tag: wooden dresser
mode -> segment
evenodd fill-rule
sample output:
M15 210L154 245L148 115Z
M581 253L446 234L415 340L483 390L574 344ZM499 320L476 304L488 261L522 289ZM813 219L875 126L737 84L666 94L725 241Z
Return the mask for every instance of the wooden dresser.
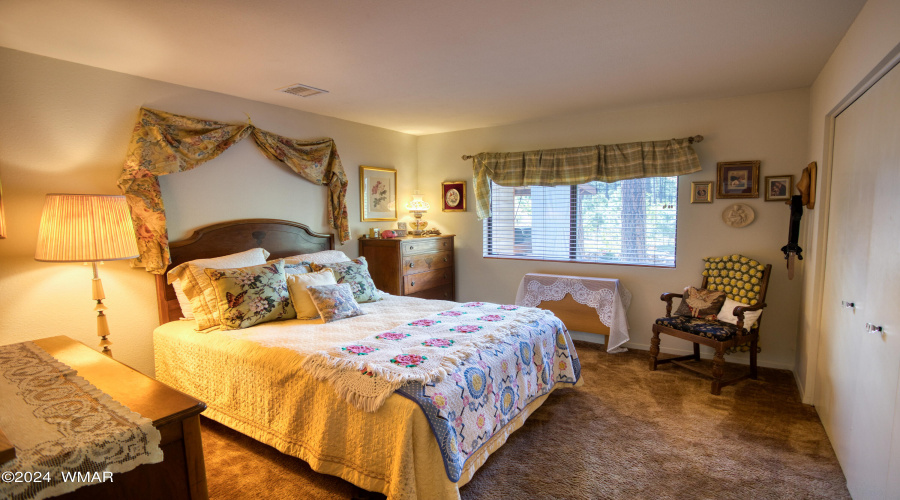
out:
M429 237L408 237L384 239L363 238L359 240L359 254L368 261L370 273L377 288L393 295L413 296L428 299L455 300L454 234Z
M204 500L208 498L204 460L201 441L199 415L206 407L203 402L171 388L68 337L58 336L32 341L61 362L76 370L77 374L130 409L150 419L161 434L160 446L164 454L164 461L154 464L144 464L128 472L114 475L113 481L84 487L55 498L70 500L91 499L177 499Z

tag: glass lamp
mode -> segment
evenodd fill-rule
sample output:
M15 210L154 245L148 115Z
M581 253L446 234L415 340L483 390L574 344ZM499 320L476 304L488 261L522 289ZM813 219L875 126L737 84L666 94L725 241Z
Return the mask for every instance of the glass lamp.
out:
M124 196L104 195L48 194L45 201L40 224L35 260L45 262L91 262L93 269L92 297L96 302L98 336L102 337L100 343L103 353L111 357L108 322L104 311L108 308L101 302L105 297L97 266L98 262L136 258L139 253L129 209Z
M414 229L410 233L414 235L421 235L425 227L427 227L427 222L421 220L422 216L430 207L430 205L422 199L422 196L418 194L414 194L411 201L407 203L406 208L408 210L412 213L415 219L411 224Z

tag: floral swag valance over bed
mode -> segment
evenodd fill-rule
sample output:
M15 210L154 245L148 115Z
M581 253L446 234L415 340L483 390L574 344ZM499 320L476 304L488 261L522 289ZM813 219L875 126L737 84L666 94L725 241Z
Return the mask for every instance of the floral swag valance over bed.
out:
M330 139L303 141L283 137L257 128L251 124L233 125L183 116L142 108L132 135L122 175L118 182L129 203L136 232L140 255L135 261L135 265L155 274L162 274L170 261L165 213L158 180L158 176L190 170L216 157L233 145L252 134L255 142L266 157L282 162L306 180L329 188L328 213L330 226L336 230L341 244L349 239L348 214L345 200L348 183L334 141Z
M699 159L691 144L703 138L698 136L680 139L578 147L506 153L480 153L472 157L477 216L480 220L491 216L491 181L505 187L576 185L593 181L614 182L629 179L653 177L665 177L688 174L701 170Z

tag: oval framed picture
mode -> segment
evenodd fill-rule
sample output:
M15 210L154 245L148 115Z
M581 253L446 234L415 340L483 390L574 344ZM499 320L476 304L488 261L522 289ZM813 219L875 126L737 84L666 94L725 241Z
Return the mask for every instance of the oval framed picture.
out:
M449 212L462 212L466 211L466 181L448 181L442 183L442 211Z

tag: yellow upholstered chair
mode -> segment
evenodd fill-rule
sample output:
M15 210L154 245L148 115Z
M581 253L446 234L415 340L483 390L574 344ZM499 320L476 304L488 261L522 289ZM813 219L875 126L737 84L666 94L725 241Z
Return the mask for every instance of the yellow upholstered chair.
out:
M730 256L706 258L701 288L714 292L723 292L726 298L736 302L726 302L717 317L706 312L697 317L696 311L701 308L696 301L691 308L691 297L686 298L683 293L664 293L660 299L666 303L666 316L656 320L653 326L650 353L650 371L656 370L659 364L672 363L712 378L712 394L719 395L722 387L747 378L756 379L759 330L771 268L747 257L735 254ZM750 373L724 382L724 353L750 349ZM660 333L670 335L693 342L693 354L659 360ZM706 345L715 349L711 372L699 368L696 363L700 361L700 345ZM672 300L677 297L686 302L677 312L686 315L672 314ZM745 316L752 318L745 327ZM727 319L735 323L726 322L720 319Z

